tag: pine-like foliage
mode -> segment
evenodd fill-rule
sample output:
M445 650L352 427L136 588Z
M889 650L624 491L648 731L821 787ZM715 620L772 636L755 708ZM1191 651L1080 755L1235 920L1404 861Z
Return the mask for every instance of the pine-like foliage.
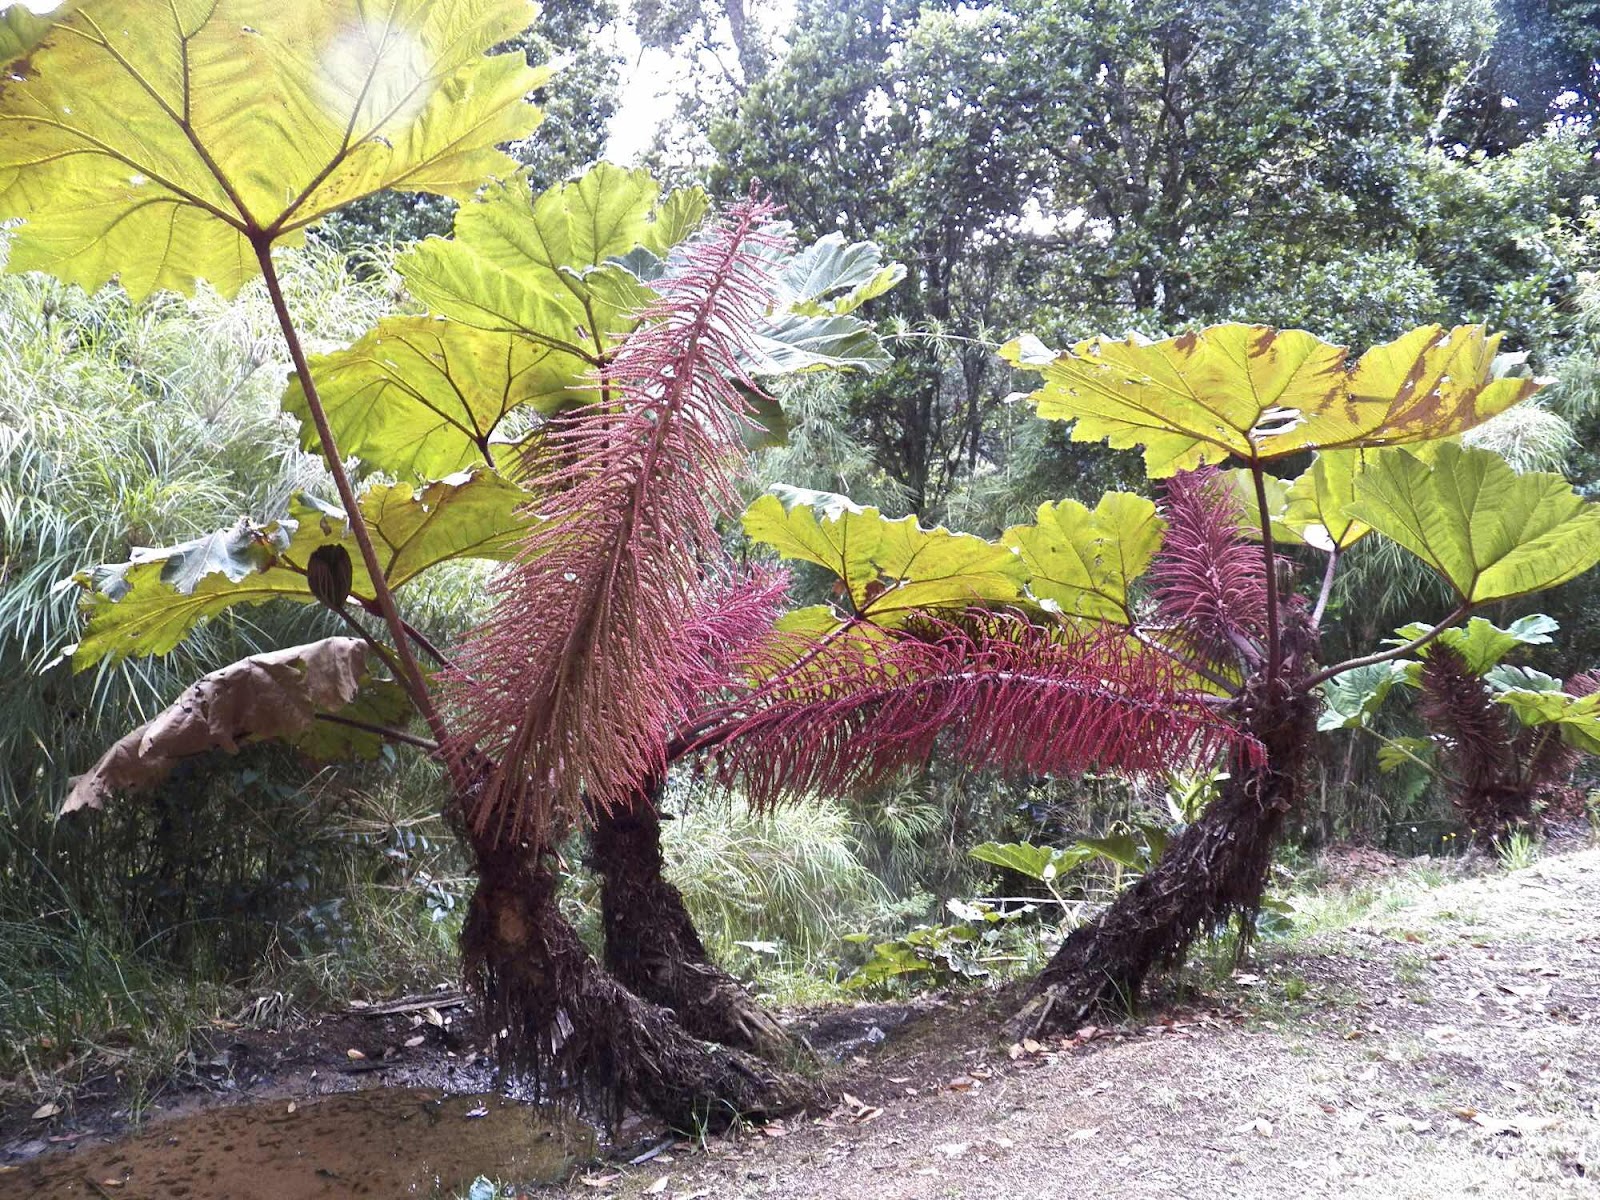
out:
M862 791L907 765L923 763L937 744L956 760L1030 775L1104 769L1165 770L1174 764L1198 761L1239 740L1232 726L1199 695L1183 690L1170 661L1111 627L1044 627L1005 615L973 614L960 624L929 621L908 632L888 632L869 626L849 627L823 641L777 639L751 664L752 674L767 679L707 741L717 743L722 776L741 785L756 805L771 804L786 796Z
M626 801L639 779L653 777L665 767L665 738L686 685L703 669L700 640L684 636L685 622L700 609L705 581L699 563L719 550L713 517L737 503L730 476L748 411L740 386L751 386L738 364L742 338L771 302L770 262L780 247L769 205L752 200L739 204L688 246L655 285L659 298L598 379L596 400L553 424L538 452L539 522L515 564L500 580L491 616L462 649L452 694L460 719L456 751L465 758L473 747L493 757L468 817L476 831L504 838L542 838L553 813L577 814L581 795L602 809Z
M1167 484L1161 512L1168 524L1160 553L1154 559L1149 574L1158 613L1204 658L1215 663L1255 664L1263 641L1267 601L1263 548L1244 539L1245 518L1239 497L1223 474L1211 468L1177 474Z

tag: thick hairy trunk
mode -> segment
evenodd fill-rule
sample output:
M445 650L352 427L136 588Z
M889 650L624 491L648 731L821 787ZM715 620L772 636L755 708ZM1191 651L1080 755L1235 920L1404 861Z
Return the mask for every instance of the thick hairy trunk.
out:
M1240 755L1221 794L1195 823L1170 843L1157 865L1092 921L1071 933L1036 981L1029 1001L1007 1027L1014 1039L1076 1024L1097 1009L1126 1009L1133 1004L1148 974L1157 967L1179 962L1197 936L1220 927L1233 915L1249 920L1258 909L1267 880L1271 852L1290 810L1301 800L1304 759L1315 732L1315 703L1306 696L1248 694L1241 698L1241 726L1260 741L1266 752L1265 766L1251 767Z
M699 1038L755 1053L773 1062L791 1066L809 1057L809 1049L762 1009L738 982L711 961L677 890L664 876L658 803L660 787L640 792L630 809L592 813L591 860L602 879L602 913L606 968L617 980L644 999L672 1010L683 1027Z
M501 1035L496 1041L502 1066L527 1077L544 1097L573 1100L614 1125L625 1108L636 1106L684 1130L724 1127L736 1119L763 1119L799 1109L816 1097L810 1082L735 1050L704 1043L685 1030L670 1011L642 1000L605 972L586 951L573 928L561 917L556 902L557 880L544 855L526 848L474 845L479 880L461 937L467 982L479 997L487 1026Z

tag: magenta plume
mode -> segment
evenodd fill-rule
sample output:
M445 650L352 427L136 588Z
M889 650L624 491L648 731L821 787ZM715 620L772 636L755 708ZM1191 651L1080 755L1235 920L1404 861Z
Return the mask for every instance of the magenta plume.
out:
M626 802L638 780L658 774L665 767L666 740L687 685L704 669L703 640L684 636L706 586L702 563L721 554L713 519L737 504L731 478L749 416L741 387L752 387L739 365L744 335L771 304L770 261L783 242L772 226L772 207L753 200L738 205L696 238L655 285L658 298L594 383L597 399L552 424L539 449L538 517L517 561L498 581L490 617L466 641L450 694L460 715L459 754L474 746L494 759L468 817L475 830L505 839L542 840L554 815L577 815L582 797L603 810Z
M1244 510L1227 477L1211 468L1177 474L1167 482L1161 511L1169 526L1148 575L1160 619L1170 624L1204 658L1216 664L1253 665L1264 637L1267 598L1263 548L1244 537Z
M708 696L727 691L739 677L739 666L775 638L774 625L786 607L791 576L785 568L763 563L740 566L727 565L709 574L696 600L696 606L686 616L680 635L692 653L693 670L680 678L679 706L685 715L704 704Z
M850 793L870 787L901 767L923 763L936 745L959 761L1027 775L1100 770L1161 770L1206 759L1224 747L1244 744L1233 726L1202 697L1180 690L1170 661L1108 626L1081 630L1041 627L1007 615L973 614L962 625L930 621L914 636L858 624L824 640L799 639L787 652L795 665L766 675L770 681L741 703L739 713L705 736L704 744L715 747L724 781L742 785L753 804L769 805L787 796Z

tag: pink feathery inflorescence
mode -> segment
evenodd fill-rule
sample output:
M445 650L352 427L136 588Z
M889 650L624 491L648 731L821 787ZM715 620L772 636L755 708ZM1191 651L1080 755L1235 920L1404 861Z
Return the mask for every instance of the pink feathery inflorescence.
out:
M737 713L703 739L715 751L723 780L741 785L753 803L767 806L787 796L859 792L905 766L924 762L937 744L957 761L1026 775L1099 770L1163 770L1204 759L1243 740L1231 724L1200 696L1182 690L1169 660L1111 627L1042 627L1012 616L975 612L959 623L929 621L910 634L852 625L819 640L796 637L792 645L773 644L791 664L753 663L751 674L768 680L739 704Z
M685 715L704 702L707 696L736 686L741 666L776 636L773 626L787 605L791 574L785 569L771 564L756 563L739 566L729 564L708 574L694 607L686 616L680 636L693 651L694 670L680 679L680 706Z
M467 817L480 835L541 841L554 814L577 815L582 798L603 809L626 802L638 780L658 774L665 766L665 741L687 685L704 669L703 644L683 631L702 605L706 561L721 556L714 518L737 505L732 476L750 410L740 388L754 388L739 363L746 335L773 299L771 264L783 245L770 204L752 199L735 206L673 258L640 325L594 381L595 400L551 423L537 448L535 524L516 562L496 583L493 611L462 647L449 695L459 718L454 750L465 760L477 750L493 759Z
M1179 474L1167 481L1161 509L1169 527L1148 575L1160 620L1173 626L1203 657L1217 664L1249 664L1264 639L1267 599L1264 548L1244 537L1245 519L1242 503L1226 476L1211 467Z

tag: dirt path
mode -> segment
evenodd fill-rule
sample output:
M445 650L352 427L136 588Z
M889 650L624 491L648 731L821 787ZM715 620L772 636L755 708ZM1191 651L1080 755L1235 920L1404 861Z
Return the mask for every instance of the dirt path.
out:
M1591 849L1519 871L1430 887L1401 879L1347 925L1261 956L1233 979L1221 1001L1226 1017L1179 1013L1170 1025L1120 1031L1020 1055L950 1049L983 1044L984 1013L956 1008L886 1046L851 1071L860 1098L829 1118L694 1148L676 1147L641 1167L589 1169L566 1195L863 1200L1069 1200L1076 1197L1293 1198L1589 1197L1600 1191L1600 853Z

